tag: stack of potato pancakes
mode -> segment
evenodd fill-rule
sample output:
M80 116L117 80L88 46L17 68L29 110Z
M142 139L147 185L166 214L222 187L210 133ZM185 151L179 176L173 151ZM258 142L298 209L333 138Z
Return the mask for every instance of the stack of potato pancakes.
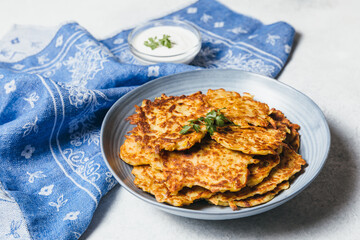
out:
M188 205L199 199L204 199L214 205L230 206L234 211L239 207L251 207L270 201L282 190L289 188L289 182L295 174L299 172L306 163L298 153L300 140L298 131L300 127L290 122L281 111L274 109L269 109L268 105L254 100L252 95L245 93L241 96L238 92L219 90L208 90L206 95L199 92L186 96L169 96L163 95L153 101L144 100L141 106L136 106L136 113L128 118L131 124L136 125L130 132L120 150L120 156L123 161L134 166L132 172L135 177L134 183L141 189L154 195L157 201L164 202L176 206ZM200 118L204 118L210 111L219 113L233 124L217 127L210 134L206 126L199 124L197 128L188 129L187 133L181 132L185 126Z

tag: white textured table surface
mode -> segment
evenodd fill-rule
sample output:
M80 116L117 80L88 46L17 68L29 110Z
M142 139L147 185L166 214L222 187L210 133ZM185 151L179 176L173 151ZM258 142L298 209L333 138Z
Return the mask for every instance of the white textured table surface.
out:
M360 2L356 0L314 0L310 1L292 0L260 0L256 1L244 0L221 0L225 5L238 12L255 17L267 24L282 20L291 24L297 31L295 49L290 60L278 80L294 87L309 96L318 104L325 114L331 130L332 142L328 161L319 176L310 186L294 199L271 211L253 217L228 221L207 221L188 219L170 215L154 208L134 197L119 186L115 187L101 202L88 229L81 239L158 239L279 239L360 239L360 79L360 33L359 29L360 19ZM96 37L103 38L110 36L122 29L134 26L140 22L164 15L187 5L193 1L160 0L144 1L137 0L125 1L108 0L98 1L23 1L1 0L0 5L0 36L5 34L13 24L29 24L53 26L68 21L77 21Z

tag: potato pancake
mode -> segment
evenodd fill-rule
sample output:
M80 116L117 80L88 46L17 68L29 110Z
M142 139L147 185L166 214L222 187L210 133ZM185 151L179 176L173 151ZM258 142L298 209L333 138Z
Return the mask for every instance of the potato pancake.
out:
M127 135L124 144L120 148L120 158L128 164L135 166L142 165L150 165L157 169L162 169L161 156L162 152L156 152L146 145L145 146L141 140L142 138L133 134Z
M206 131L203 127L199 132L193 131L185 135L180 133L183 126L187 124L189 120L197 119L213 109L205 100L205 96L200 92L199 92L186 96L169 96L163 95L153 101L148 100L144 100L141 106L136 106L136 113L128 118L131 124L136 124L137 126L131 132L131 134L136 135L139 140L145 145L157 152L164 150L172 151L177 150L184 150L192 147L195 143L200 142L202 138L206 135Z
M228 126L220 129L211 136L214 140L229 149L234 150L240 151L247 154L255 154L259 155L276 154L281 152L282 141L286 139L286 133L282 131L274 129L268 128L256 127L246 128L242 128L238 126Z
M274 168L266 179L259 184L251 188L249 187L245 188L238 192L231 192L219 193L211 197L210 201L215 203L219 201L222 202L230 202L242 200L256 195L261 195L267 192L272 191L281 183L290 179L294 175L301 170L302 166L306 164L305 160L301 159L303 158L293 150L291 148L285 147L281 157L280 163Z
M211 192L238 191L246 186L247 179L249 174L248 165L251 164L258 163L260 160L255 159L250 155L228 149L217 143L213 140L206 138L201 143L194 146L190 149L185 151L181 151L165 152L163 156L163 170L167 180L165 182L168 188L171 192L176 193L184 187L200 186L211 191Z
M249 165L248 170L249 168L250 174L247 181L247 186L250 187L254 186L258 184L264 180L270 173L271 170L280 163L280 159L279 155L268 155L264 156L259 156L260 162L256 164Z
M166 179L162 171L156 170L148 166L137 166L133 168L132 172L135 176L134 183L140 188L144 191L153 194L158 202L165 202L170 204L174 206L183 206L188 205L194 202L195 200L207 198L211 197L214 193L200 187L186 188L183 189L176 194L171 193L168 189L164 183Z
M269 108L267 104L259 102L254 100L252 94L244 93L242 97L239 93L222 89L213 90L209 89L206 95L206 99L210 105L218 109L222 109L221 112L230 120L234 123L244 128L255 126L267 127L269 124Z
M281 111L275 109L271 109L270 113L270 117L275 121L275 125L277 129L283 131L287 133L287 138L286 136L285 142L289 144L296 152L299 150L300 144L300 137L299 132L300 126L296 124L291 123L285 116Z
M265 193L261 195L258 195L241 200L237 201L230 201L222 202L221 200L213 199L208 199L208 203L209 202L215 205L226 206L230 206L233 210L237 210L239 206L240 207L244 208L256 206L268 202L274 198L280 191L287 189L291 186L290 185L288 181L285 181L277 186L274 190Z

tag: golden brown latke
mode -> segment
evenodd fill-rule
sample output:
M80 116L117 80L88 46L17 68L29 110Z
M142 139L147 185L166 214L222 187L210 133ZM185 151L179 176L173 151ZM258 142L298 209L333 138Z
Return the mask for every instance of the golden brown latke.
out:
M246 186L249 171L247 167L250 164L258 163L260 160L255 159L250 155L228 149L208 138L204 138L202 142L185 151L165 151L163 157L163 171L166 178L166 184L170 192L176 193L183 188L186 187L200 186L209 190L212 192L237 191Z
M218 109L222 109L221 111L224 115L226 117L234 123L244 128L255 126L267 127L269 124L269 108L267 104L256 101L252 98L254 97L248 93L243 93L243 97L238 92L228 91L221 89L213 90L209 89L206 95L206 99L210 105Z
M135 124L137 125L130 133L136 136L137 141L138 141L157 152L163 149L170 151L188 149L201 140L206 135L206 130L203 128L198 132L193 131L190 133L184 135L179 133L183 126L187 124L189 120L196 119L204 115L213 109L204 99L204 95L200 92L199 92L186 96L167 96L163 94L160 98L155 99L154 101L146 100L143 101L141 106L136 106L136 113L128 118L131 124Z
M228 127L218 128L218 131L214 133L211 137L217 142L229 149L240 151L247 154L255 154L259 155L276 154L281 152L281 147L286 137L286 133L282 131L274 129L268 128L256 127L246 128L242 128L238 126L226 126Z
M296 124L291 123L285 116L281 111L275 109L271 109L270 113L270 117L274 120L274 126L276 126L276 129L283 131L287 133L285 141L287 143L297 152L299 150L300 144L300 137L299 132L300 126Z
M251 188L249 187L245 188L238 192L231 192L219 193L211 197L210 201L214 203L219 202L229 202L229 204L232 202L241 200L257 195L261 195L267 192L274 190L278 184L288 180L294 175L301 170L302 166L306 164L305 160L302 159L302 157L290 148L284 147L283 152L280 157L281 158L280 162L270 173L268 177L264 179L261 183Z
M208 198L215 194L210 191L200 187L186 188L183 189L176 194L171 193L168 189L165 184L166 178L162 171L156 170L148 166L135 166L132 171L135 176L134 183L140 188L144 191L148 192L154 195L158 202L165 202L175 206L183 206L188 205L199 199Z
M121 148L121 156L125 162L134 166L143 165L151 165L154 169L163 170L167 178L166 184L171 192L175 193L179 191L184 187L201 186L212 191L237 191L245 186L249 173L247 166L254 163L258 163L260 160L252 158L252 156L244 154L240 152L229 150L214 141L210 139L203 139L203 142L186 151L163 151L160 155L146 150L146 147L137 144L133 139L134 137L131 135L127 137L126 141Z
M249 166L248 168L250 172L250 174L247 181L247 185L248 187L252 187L260 183L269 175L271 170L280 163L280 159L279 155L268 155L264 156L257 156L257 157L260 161L259 163L250 165Z
M287 189L291 186L290 185L288 181L286 181L276 186L276 188L271 191L265 193L261 195L257 195L242 200L236 201L230 201L222 202L221 200L215 199L209 198L211 199L207 199L209 203L211 203L215 205L226 206L230 206L233 210L237 210L239 206L240 207L244 208L256 206L268 202L274 198L280 191Z
M150 165L155 168L158 169L162 169L162 163L160 158L162 153L163 152L156 152L150 147L142 143L142 141L138 139L136 135L132 134L133 135L127 135L124 143L120 148L120 158L127 163L134 166L143 165Z

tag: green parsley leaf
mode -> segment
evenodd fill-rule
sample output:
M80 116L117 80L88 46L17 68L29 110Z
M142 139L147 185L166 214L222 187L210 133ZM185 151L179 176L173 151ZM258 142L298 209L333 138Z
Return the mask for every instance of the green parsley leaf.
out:
M214 110L210 111L210 112L206 114L206 118L215 118L217 114L217 111L215 110Z
M201 117L197 119L187 121L190 123L187 125L183 126L183 129L179 132L182 134L186 134L192 129L196 131L197 132L199 132L201 128L200 126L201 124L205 125L207 132L211 135L212 135L217 131L217 127L222 127L226 126L235 125L235 124L225 117L220 111L221 110L226 108L220 108L222 109L213 110L207 113L205 117Z
M198 132L200 131L200 125L196 124L193 124L192 126L195 131Z
M214 120L215 119L209 117L205 118L204 122L205 120L205 125L213 125L214 124Z
M170 48L173 46L174 42L171 42L170 37L171 36L167 35L164 34L162 39L157 39L157 37L149 37L147 41L144 41L144 45L151 48L153 50L161 46L162 46Z
M208 131L210 135L214 135L213 134L217 129L215 125L208 125L207 127L207 131Z
M184 127L183 125L182 131L181 129L180 134L184 134L188 133L188 131L193 127L189 125L185 125Z
M166 35L164 34L162 39L159 39L159 43L163 46L170 48L171 48L173 43L171 42L169 38L171 37L168 35Z
M148 38L148 41L145 41L144 44L145 46L149 47L153 50L157 48L158 46L159 48L159 43L155 40L157 40L157 37L153 38L152 37Z
M220 116L216 116L215 121L217 126L222 127L225 125L225 122L223 118L219 115Z

